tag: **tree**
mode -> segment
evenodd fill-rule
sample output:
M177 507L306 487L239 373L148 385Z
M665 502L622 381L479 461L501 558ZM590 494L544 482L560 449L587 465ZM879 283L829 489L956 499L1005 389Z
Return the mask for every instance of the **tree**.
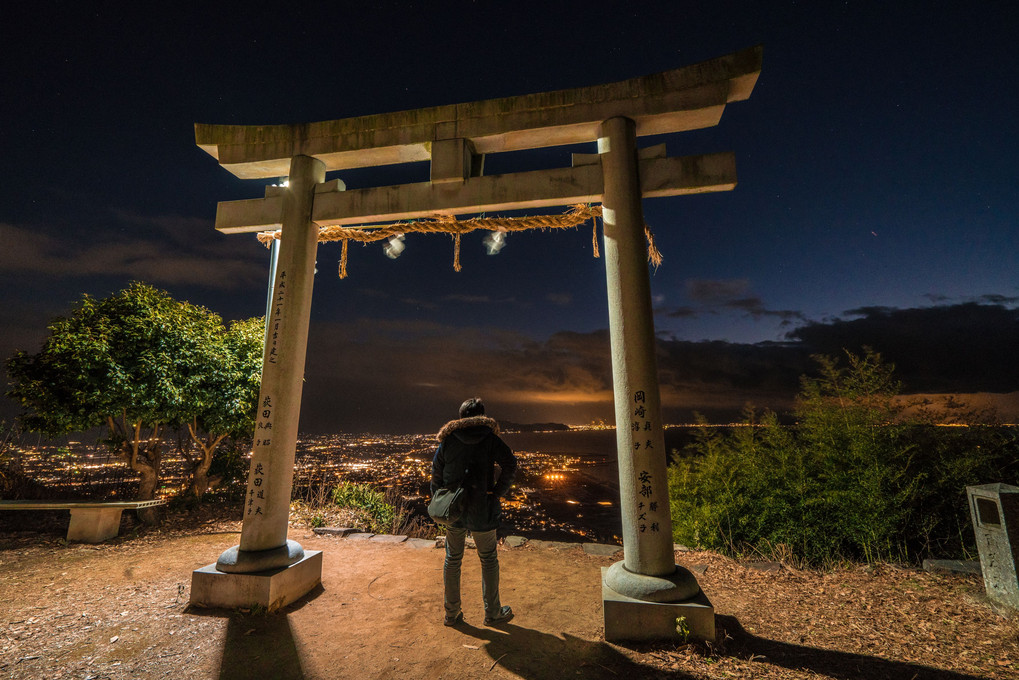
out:
M678 461L669 469L674 539L741 552L746 550L795 555L815 564L844 559L890 559L960 556L973 548L964 487L993 480L1011 483L1018 478L1019 430L980 424L948 428L937 426L946 419L932 412L915 415L905 409L892 364L884 363L880 355L865 347L863 355L816 356L818 375L803 378L791 426L781 426L773 413L745 412L745 427L725 431L704 427L689 450L694 455Z
M85 295L67 318L56 318L48 327L49 333L40 352L33 355L18 351L8 360L7 367L12 387L8 394L23 406L22 422L25 427L51 436L103 426L109 429L108 443L140 477L138 499L154 499L159 484L164 428L191 422L215 400L209 395L210 374L222 359L224 326L219 316L201 307L175 300L165 292L135 281L123 291L101 300ZM224 401L230 401L222 388L218 396Z
M827 531L824 540L832 555L861 555L871 560L879 556L899 557L904 550L900 529L906 525L908 500L918 493L911 478L915 445L904 433L908 425L903 420L903 405L898 399L902 386L894 377L895 367L870 348L864 347L861 356L846 351L843 358L820 355L812 357L818 365L819 377L804 377L794 414L798 421L797 436L799 445L809 457L820 492L808 500L814 522L824 522L838 530Z
M204 372L193 398L193 417L186 423L189 436L195 445L196 455L185 449L185 454L192 468L189 493L200 500L207 490L218 483L219 479L210 479L209 472L216 450L227 436L234 439L250 435L254 427L257 402L260 386L264 336L264 319L257 317L232 323L227 331L221 334L209 355L210 361Z

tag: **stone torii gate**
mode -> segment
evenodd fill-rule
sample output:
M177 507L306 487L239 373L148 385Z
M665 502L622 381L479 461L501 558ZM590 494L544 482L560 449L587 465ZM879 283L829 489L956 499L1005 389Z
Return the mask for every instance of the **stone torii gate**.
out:
M624 552L624 560L602 571L606 640L677 637L677 617L684 617L693 637L714 638L714 612L691 573L675 564L666 478L666 454L657 372L642 198L730 190L736 185L735 160L731 152L670 159L662 146L637 151L637 137L716 126L727 103L748 99L760 73L762 49L755 47L695 65L605 85L299 125L244 126L196 124L196 143L236 177L247 179L289 177L287 187L267 187L263 198L219 203L215 227L226 234L281 229L279 256L265 349L259 405L240 542L193 576L191 602L211 606L284 606L312 590L321 580L321 554L286 538L319 228L335 225L357 226L393 220L601 202L609 313ZM597 141L597 154L574 154L572 167L484 177L484 154ZM430 160L430 182L346 191L342 180L325 181L326 171L420 161Z

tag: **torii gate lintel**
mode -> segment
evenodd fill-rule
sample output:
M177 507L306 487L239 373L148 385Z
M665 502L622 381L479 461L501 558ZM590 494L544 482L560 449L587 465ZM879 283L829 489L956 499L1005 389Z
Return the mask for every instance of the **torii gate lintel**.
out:
M749 99L761 69L763 47L755 46L722 57L668 71L607 84L482 101L295 125L195 125L196 143L233 174L244 179L285 177L292 157L300 155L314 156L324 163L327 171L431 160L438 140L467 139L476 155L589 142L599 137L601 122L617 116L634 120L637 137L707 128L718 124L726 104Z

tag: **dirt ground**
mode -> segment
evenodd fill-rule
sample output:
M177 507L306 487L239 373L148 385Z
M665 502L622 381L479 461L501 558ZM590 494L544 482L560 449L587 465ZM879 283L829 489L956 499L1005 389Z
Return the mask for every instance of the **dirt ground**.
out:
M441 550L318 536L305 529L292 528L291 537L324 554L323 586L277 614L188 608L191 570L213 562L221 551L238 542L238 524L211 520L195 527L193 522L166 522L161 529L134 531L101 545L64 545L58 532L10 531L0 534L0 677L33 679L208 678L427 678L459 680L469 678L756 678L921 679L1019 678L1019 616L990 607L977 577L933 574L883 565L820 573L773 565L765 569L744 566L711 552L677 552L677 562L693 569L716 610L719 639L715 645L615 645L603 641L599 569L614 559L587 555L581 548L502 548L502 601L513 606L517 618L499 629L482 626L479 567L472 553L465 556L463 586L466 625L448 629L441 624Z

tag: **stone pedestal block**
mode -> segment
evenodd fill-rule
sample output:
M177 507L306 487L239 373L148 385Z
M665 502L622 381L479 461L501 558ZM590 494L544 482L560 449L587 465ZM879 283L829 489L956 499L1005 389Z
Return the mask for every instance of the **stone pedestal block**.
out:
M70 512L71 517L66 540L90 543L99 543L118 535L122 514L122 508L72 508Z
M229 573L218 571L214 563L193 571L190 601L191 606L227 608L248 608L261 607L271 611L277 610L295 601L309 592L321 582L322 564L322 551L306 551L303 559L287 567L252 573Z
M617 593L604 583L608 568L602 568L602 589L605 638L607 642L669 640L683 641L678 620L682 619L688 633L688 639L715 641L714 609L707 597L700 591L690 599L679 602L650 602L636 599Z

